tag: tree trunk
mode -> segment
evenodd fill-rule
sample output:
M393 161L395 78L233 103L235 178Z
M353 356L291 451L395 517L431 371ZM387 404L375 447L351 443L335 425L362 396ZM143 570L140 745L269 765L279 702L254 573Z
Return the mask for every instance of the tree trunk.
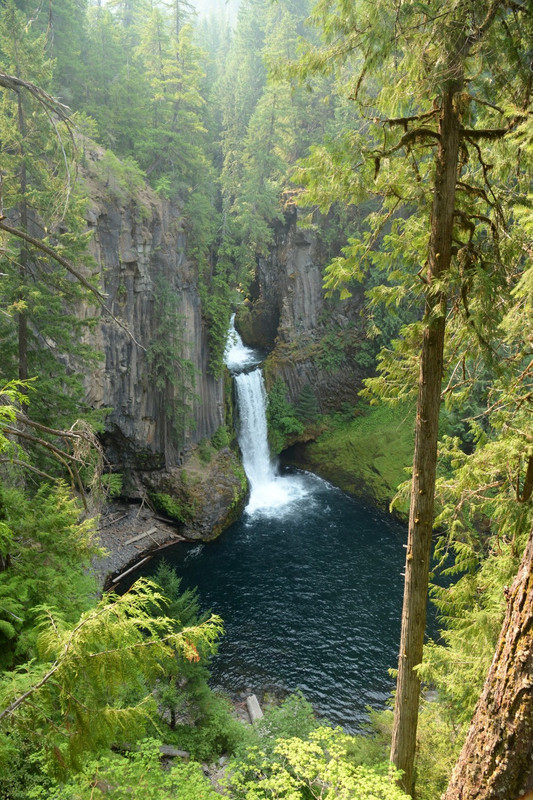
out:
M533 788L533 534L532 530L517 576L507 597L508 606L495 655L473 717L467 737L443 800L515 800Z
M18 127L21 138L20 153L21 162L20 171L20 189L21 199L20 203L21 227L24 232L28 233L28 213L26 196L27 188L27 175L26 170L24 140L26 129L21 95L19 91L18 100ZM28 379L28 364L27 360L28 346L28 322L26 309L22 307L18 312L18 378L23 381ZM23 304L26 299L26 292L28 257L27 245L24 241L20 249L19 264L20 299ZM22 393L26 389L20 389Z
M401 636L391 753L391 760L403 773L401 784L406 792L412 793L420 685L416 667L421 664L425 630L431 544L433 526L438 427L443 366L446 304L446 295L434 287L433 282L446 274L451 261L452 234L459 147L459 122L453 103L454 96L460 86L458 82L452 81L443 96L439 130L440 139L437 152L430 240L428 252L428 288L426 300L426 319L420 364L412 483Z

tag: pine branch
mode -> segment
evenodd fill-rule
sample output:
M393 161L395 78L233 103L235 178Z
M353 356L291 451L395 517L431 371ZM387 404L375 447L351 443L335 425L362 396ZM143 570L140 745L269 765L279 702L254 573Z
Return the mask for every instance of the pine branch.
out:
M437 107L428 112L413 116L394 118L389 118L383 121L384 124L388 124L389 126L402 125L407 131L407 125L411 122L418 122L430 119L440 113L440 108Z
M22 467L27 469L42 477L52 481L56 480L54 477L43 471L38 469L27 462L13 457L0 457L0 463L4 463L15 464Z
M484 200L489 206L493 207L494 203L490 200L485 190L472 186L461 181L457 181L457 189L463 191L471 196L480 198Z
M477 28L474 32L467 37L466 42L467 49L470 49L471 46L481 40L486 32L493 22L500 7L507 5L507 0L494 0L492 4L488 10L484 20Z
M404 134L399 142L393 147L387 150L373 151L378 158L389 156L400 149L420 140L433 139L440 142L440 134L436 131L430 128L417 128Z
M137 341L127 326L119 320L105 304L105 296L82 275L72 264L53 249L40 240L33 237L23 231L12 226L5 222L5 215L0 216L0 228L13 235L31 244L49 256L62 266L70 273L87 289L93 294L102 308L112 319L119 327L123 329L136 346L146 352L147 348Z
M61 665L61 661L55 661L52 667L43 677L39 682L31 687L25 692L17 698L9 705L0 711L0 721L7 716L12 714L33 694L50 680L51 678L57 671Z
M461 128L461 135L470 140L484 139L493 140L497 140L502 138L509 133L522 121L526 119L526 117L523 116L515 118L506 128L471 129Z

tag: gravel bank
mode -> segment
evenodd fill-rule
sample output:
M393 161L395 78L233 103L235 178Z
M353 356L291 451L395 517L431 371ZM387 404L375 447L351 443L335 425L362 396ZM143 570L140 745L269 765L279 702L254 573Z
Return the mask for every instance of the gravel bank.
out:
M99 534L100 542L108 554L94 561L93 566L101 585L107 590L112 588L118 576L144 559L149 558L160 549L184 540L177 527L161 519L146 507L136 505L115 503L108 506L103 510L100 517Z

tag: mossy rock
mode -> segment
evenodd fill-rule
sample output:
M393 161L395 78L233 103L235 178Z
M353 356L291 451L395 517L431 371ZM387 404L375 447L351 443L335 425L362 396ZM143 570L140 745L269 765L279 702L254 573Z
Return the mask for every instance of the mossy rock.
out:
M408 479L408 469L412 464L414 440L414 410L408 407L391 408L383 405L356 409L357 416L335 415L329 418L328 428L313 442L299 447L287 455L286 461L313 471L349 493L372 502L383 508L388 508L397 491L399 484ZM404 502L395 507L396 512L403 515L408 513L408 504Z

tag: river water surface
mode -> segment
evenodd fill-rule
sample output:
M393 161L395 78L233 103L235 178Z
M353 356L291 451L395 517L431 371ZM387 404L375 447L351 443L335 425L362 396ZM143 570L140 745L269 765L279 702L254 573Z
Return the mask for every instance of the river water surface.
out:
M357 730L366 715L366 707L383 708L394 685L387 671L396 667L400 630L405 535L404 528L387 515L364 507L315 476L300 474L296 478L309 492L275 515L247 514L212 543L196 545L181 543L165 551L164 557L174 565L182 579L182 588L198 586L203 609L210 609L223 617L226 633L211 667L213 685L233 693L245 690L259 693L265 688L284 693L300 689L318 713L351 731Z

